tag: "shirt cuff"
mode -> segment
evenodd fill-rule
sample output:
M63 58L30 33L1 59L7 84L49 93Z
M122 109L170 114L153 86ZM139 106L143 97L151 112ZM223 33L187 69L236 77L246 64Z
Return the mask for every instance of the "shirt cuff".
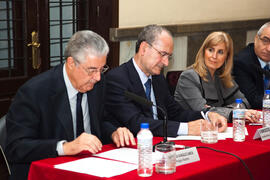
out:
M68 141L64 140L63 140L58 142L57 141L57 146L56 151L57 149L58 156L64 156L65 155L63 149L63 144Z
M179 128L177 134L180 135L187 135L188 133L188 123L180 123Z

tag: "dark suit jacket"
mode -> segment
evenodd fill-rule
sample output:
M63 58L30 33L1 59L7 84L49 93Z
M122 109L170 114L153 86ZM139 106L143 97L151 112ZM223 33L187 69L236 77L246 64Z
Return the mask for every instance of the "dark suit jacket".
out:
M261 67L258 59L254 51L254 44L252 43L236 55L234 57L234 64L233 73L235 80L239 86L240 87L240 91L244 94L253 109L261 109L262 107L262 101L264 93L264 86L263 75L261 71Z
M148 122L151 130L154 136L163 136L163 117L162 113L158 110L158 118L162 120L154 120L151 111L150 107L146 107L130 100L125 97L124 92L127 91L134 93L142 97L146 98L145 92L139 76L131 60L128 62L123 64L119 67L112 70L106 74L106 101L105 108L107 120L109 120L113 123L119 123L125 126L132 131L133 134L136 135L140 129L140 124L143 122ZM154 75L152 78L152 83L157 105L164 109L168 116L168 136L177 136L177 132L179 127L179 122L185 122L193 120L202 118L200 111L184 111L178 103L174 99L170 94L168 87L163 75ZM119 122L114 122L116 118Z
M63 65L58 65L50 70L33 78L24 84L18 91L11 106L7 115L7 141L6 154L11 167L11 179L27 179L28 172L30 163L33 161L58 156L56 149L57 142L63 140L72 141L74 138L72 118L68 96L63 76ZM91 91L87 92L87 93L91 123L91 133L95 135L101 140L101 130L104 106L103 103L104 83L102 79L101 81L97 83ZM111 127L107 127L108 131Z

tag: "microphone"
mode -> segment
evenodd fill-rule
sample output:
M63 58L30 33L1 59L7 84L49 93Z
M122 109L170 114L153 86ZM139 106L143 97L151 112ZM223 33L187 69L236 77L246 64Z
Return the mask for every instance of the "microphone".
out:
M137 95L128 91L125 91L124 93L125 97L129 98L129 99L134 101L144 106L149 107L155 106L158 109L162 112L164 118L163 125L163 141L157 144L170 143L174 144L174 142L168 142L167 139L167 115L163 108L160 107L152 103L154 102L150 101L143 97Z
M137 95L128 91L125 91L125 97L126 97L138 103L147 107L152 107L154 105L152 101L150 101L147 99Z

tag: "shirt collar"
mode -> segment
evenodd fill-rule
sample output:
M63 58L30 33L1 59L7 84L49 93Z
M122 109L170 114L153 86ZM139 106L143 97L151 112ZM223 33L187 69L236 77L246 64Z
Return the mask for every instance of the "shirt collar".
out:
M146 83L148 79L152 79L152 75L148 76L150 77L146 76L146 75L138 66L135 61L133 57L132 60L132 61L135 68L139 75L140 79L143 85L144 84Z
M260 61L261 68L264 68L268 63L265 62L258 57L259 63Z
M66 86L69 99L70 99L77 95L78 92L79 91L75 89L71 83L67 74L66 70L65 66L66 68L66 62L63 67L63 73L65 84Z

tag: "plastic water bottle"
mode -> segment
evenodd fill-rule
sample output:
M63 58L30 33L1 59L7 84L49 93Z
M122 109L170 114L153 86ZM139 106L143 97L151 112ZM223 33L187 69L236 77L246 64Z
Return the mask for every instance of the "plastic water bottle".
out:
M243 142L245 139L245 108L242 102L242 99L236 99L233 111L233 140L237 142Z
M149 124L147 123L141 123L141 129L137 135L137 140L138 158L138 167L137 172L139 176L143 177L147 177L151 176L153 172L152 157L152 153L153 145L152 147L153 136L150 130L149 129Z
M266 90L264 95L263 102L263 110L262 108L263 114L263 127L270 127L270 90Z

